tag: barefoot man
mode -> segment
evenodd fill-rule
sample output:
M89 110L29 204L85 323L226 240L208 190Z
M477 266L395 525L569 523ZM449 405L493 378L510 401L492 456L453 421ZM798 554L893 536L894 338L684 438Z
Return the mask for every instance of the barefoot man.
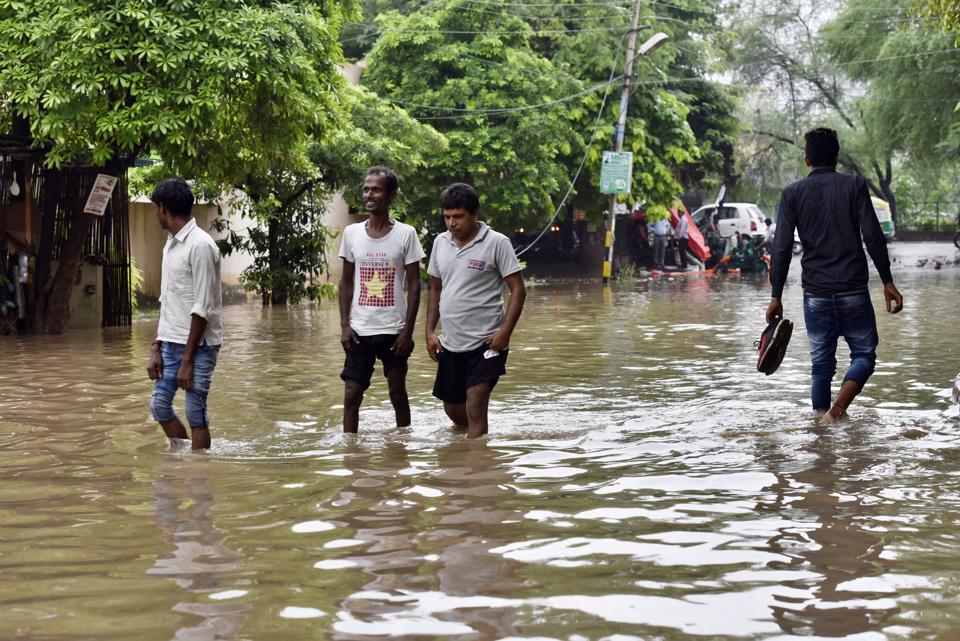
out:
M398 179L394 172L384 167L371 167L363 183L363 204L369 216L366 222L349 225L344 231L339 255L344 264L339 286L339 304L341 320L341 341L346 357L341 377L345 384L343 426L344 433L358 432L359 410L365 391L369 387L377 358L381 360L398 427L408 427L411 421L409 402L406 388L407 362L414 345L412 335L420 303L420 262L424 253L414 227L389 218L389 210L397 195Z
M447 230L435 239L428 268L431 279L427 314L426 345L430 358L439 363L433 394L443 402L446 414L458 427L467 429L467 436L474 439L488 432L488 404L491 393L505 369L510 338L521 314L526 294L518 259L509 240L479 220L479 196L471 185L455 183L442 190L440 201ZM504 316L503 294L505 286L510 292L509 306ZM442 336L435 336L438 320L442 327Z
M904 299L893 282L885 240L870 198L865 178L841 174L836 171L839 147L836 131L821 128L805 133L805 163L812 171L807 177L785 188L782 193L773 249L771 270L772 298L765 313L768 321L783 314L781 298L792 256L791 250L795 228L804 247L801 259L804 319L809 339L812 364L811 400L814 411L824 412L823 421L832 422L845 417L846 411L874 371L878 336L875 316L868 289L868 266L863 248L865 244L883 283L883 292L887 312L894 314L901 312ZM835 354L838 337L844 337L850 349L851 361L836 399L831 404L831 384L837 365Z

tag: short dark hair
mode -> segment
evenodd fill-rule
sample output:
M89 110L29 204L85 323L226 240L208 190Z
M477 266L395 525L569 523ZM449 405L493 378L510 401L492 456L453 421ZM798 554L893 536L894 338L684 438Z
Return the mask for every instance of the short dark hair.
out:
M464 209L472 214L479 210L480 202L477 191L471 185L464 183L453 183L445 188L440 195L440 206L444 210Z
M372 166L367 171L367 176L376 175L384 176L384 185L388 193L392 193L397 191L399 187L399 179L395 172L384 166Z
M839 144L836 131L828 128L818 128L805 133L805 153L812 166L831 166L836 164L839 152Z
M170 213L179 217L188 218L191 214L195 199L189 185L181 178L168 178L160 182L156 187L150 197L151 201L158 206L162 205Z

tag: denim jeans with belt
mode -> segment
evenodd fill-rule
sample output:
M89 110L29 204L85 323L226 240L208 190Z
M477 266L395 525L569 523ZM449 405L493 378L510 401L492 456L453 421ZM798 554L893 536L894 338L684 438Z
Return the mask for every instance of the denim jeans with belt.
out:
M850 366L843 381L852 380L863 386L874 371L876 359L876 349L879 342L875 315L868 291L842 293L827 297L804 296L804 319L809 340L812 365L812 378L811 397L813 410L826 411L831 407L831 382L836 372L836 350L838 338L842 336L848 344L851 354Z
M207 399L220 347L203 344L197 348L193 358L193 386L185 392L185 408L188 427L209 427L209 418L207 410ZM162 364L162 377L155 381L154 391L150 403L150 408L155 420L162 422L172 420L177 417L173 407L173 400L178 388L177 375L182 364L185 345L164 341L161 348Z

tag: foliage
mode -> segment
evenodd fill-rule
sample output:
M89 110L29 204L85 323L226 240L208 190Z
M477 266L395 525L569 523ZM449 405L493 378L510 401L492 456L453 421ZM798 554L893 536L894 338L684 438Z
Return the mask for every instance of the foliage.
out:
M130 289L129 293L131 304L131 309L134 314L138 312L139 301L136 293L140 291L143 285L143 272L137 267L135 259L132 255L130 259L129 285Z
M0 91L16 113L29 119L35 139L47 147L47 161L54 166L78 159L100 166L120 156L130 161L149 149L185 175L205 175L225 182L242 173L256 173L273 166L302 164L306 132L323 128L336 101L334 91L340 84L334 66L339 61L338 25L354 0L315 2L292 0L281 2L238 0L124 0L108 3L91 3L84 0L0 0Z
M256 202L246 202L247 216L260 223L248 226L244 232L233 231L223 217L214 221L213 228L220 232L227 232L227 237L217 242L223 255L229 255L234 251L244 252L254 257L253 262L240 276L244 289L261 293L274 302L297 303L304 299L317 300L322 297L324 283L320 280L328 270L326 251L330 238L327 228L320 222L324 213L323 203L313 194L309 194L284 207L273 195Z
M423 0L361 0L362 14L362 22L346 22L342 28L340 40L345 56L349 59L358 60L364 57L375 44L379 36L379 29L375 21L380 14L396 11L403 15L408 15L423 7Z
M228 221L221 217L215 224L216 229L227 234L219 244L224 255L240 250L254 256L254 263L240 276L245 288L262 294L265 301L276 303L297 303L304 299L317 300L331 296L331 284L320 281L329 270L327 251L334 237L322 223L329 200L337 190L346 190L347 201L359 198L359 186L368 166L379 164L391 166L402 175L416 173L425 163L425 153L439 154L445 147L446 140L430 127L416 122L400 109L381 100L362 88L347 86L341 93L336 125L310 146L310 170L301 172L276 170L262 176L252 176L239 185L247 196L237 203L245 217L254 222L243 231L232 229ZM401 199L396 212L402 218L406 201Z
M328 192L342 190L344 199L353 207L360 208L361 187L368 168L375 165L385 165L394 170L400 178L399 195L391 209L391 216L413 223L423 219L424 212L417 208L415 187L418 181L417 176L428 167L431 160L448 152L447 138L427 123L420 123L399 107L377 96L362 86L348 86L342 95L345 112L337 127L330 130L322 143L313 148L310 158L321 174L324 187Z
M571 126L571 117L565 105L543 106L582 89L582 84L531 49L533 32L528 25L501 8L483 12L467 11L463 0L444 0L427 6L406 18L395 13L381 16L378 22L385 29L368 57L369 66L363 82L377 94L400 105L447 136L449 150L432 157L407 193L415 210L437 226L440 221L427 213L437 211L436 195L443 186L456 180L472 183L481 194L483 215L497 227L511 228L524 220L542 221L553 207L552 200L565 186L567 172L563 160L583 147L582 133Z
M913 7L915 13L925 19L928 23L936 26L944 32L955 34L956 42L960 47L960 0L919 0Z
M672 38L666 47L635 60L633 72L634 88L628 111L625 148L634 151L636 160L633 199L669 206L677 195L694 187L713 186L735 174L733 147L740 127L734 117L736 104L731 90L723 84L707 80L707 73L723 71L727 28L720 25L721 3L717 0L690 0L683 2L644 4L641 9L639 43L660 30ZM624 35L630 27L630 7L601 3L587 3L566 0L549 6L524 10L531 25L538 31L537 48L555 63L588 83L605 82L613 71L622 72L625 41ZM587 170L578 183L577 207L596 212L606 202L594 189L599 182L599 152L610 144L618 111L619 83L615 82ZM579 107L578 127L590 132L602 95L593 94Z
M834 61L842 65L844 75L869 89L862 95L851 100L852 109L861 114L865 142L886 155L902 153L909 159L912 170L936 176L944 162L954 162L960 149L960 118L955 111L960 98L960 79L955 66L960 51L953 50L953 36L941 33L926 33L919 24L911 23L905 9L893 11L882 0L848 0L842 11L822 29L823 44ZM870 15L873 19L864 25L863 15Z

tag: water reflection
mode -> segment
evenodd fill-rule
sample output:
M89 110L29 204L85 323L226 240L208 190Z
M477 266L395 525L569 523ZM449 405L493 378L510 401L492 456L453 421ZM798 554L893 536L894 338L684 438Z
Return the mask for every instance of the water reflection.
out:
M789 575L802 577L783 582L791 591L778 596L771 609L778 624L786 632L802 636L839 637L881 629L898 609L881 582L870 579L884 575L889 568L883 558L884 540L861 525L876 515L875 507L880 502L867 473L879 463L869 432L854 423L835 427L815 426L812 430L814 438L803 450L814 457L809 468L793 473L778 473L774 490L775 500L757 505L759 511L778 515L788 524L769 540L770 548L791 557L791 562L780 566L791 571Z
M436 367L424 356L411 360L409 378L414 425L397 431L385 388L371 389L358 438L341 434L338 317L335 305L265 310L256 305L228 308L227 335L210 404L217 421L214 448L207 457L169 452L145 408L151 391L141 367L156 324L41 340L0 337L6 368L0 368L0 576L0 637L65 640L280 639L287 641L447 638L466 641L513 639L722 640L953 638L957 607L956 521L960 516L956 420L944 413L955 372L960 325L954 322L960 270L899 278L915 303L896 319L880 314L880 362L850 424L822 432L807 409L809 365L801 326L777 376L757 376L752 344L769 291L763 280L635 281L603 292L590 281L532 286L507 375L497 387L488 439L474 443L454 434L430 390ZM799 288L791 288L786 307L800 309Z
M215 506L215 497L211 479L225 472L226 468L218 462L199 456L171 453L163 459L153 483L156 504L155 517L159 525L163 541L173 546L173 550L156 558L154 566L146 571L148 575L168 578L188 594L171 609L184 615L187 622L171 637L175 641L207 641L236 639L250 606L242 598L248 590L236 588L244 556L223 545L223 534L214 524L211 513Z
M460 610L455 605L434 610L409 606L431 595L469 596L510 591L517 585L511 573L518 565L489 552L502 541L488 536L489 530L520 518L517 513L497 508L503 498L513 492L508 485L512 478L497 458L504 456L484 440L467 441L461 436L451 436L453 441L429 452L418 452L418 460L411 461L404 443L390 441L378 453L351 446L344 454L344 467L354 478L329 504L354 531L349 554L316 563L319 568L359 568L367 578L361 587L342 600L334 628L336 640L366 636L419 637L425 635L460 635L483 631L485 637L498 638L515 633L510 609L501 611L491 608ZM430 454L430 463L421 459Z

